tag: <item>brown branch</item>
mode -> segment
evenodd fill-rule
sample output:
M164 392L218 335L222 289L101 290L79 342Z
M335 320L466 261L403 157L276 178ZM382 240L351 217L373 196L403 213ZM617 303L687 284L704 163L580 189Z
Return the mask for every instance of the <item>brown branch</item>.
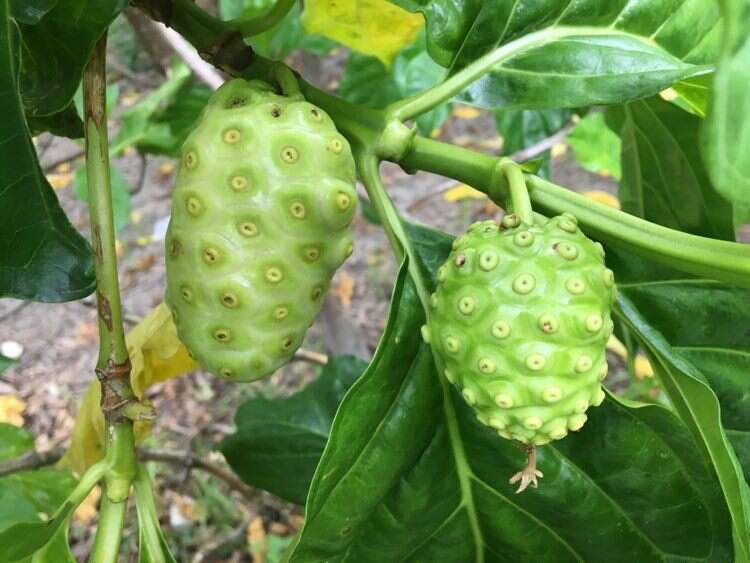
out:
M216 464L209 462L194 455L188 452L187 453L164 450L154 450L138 449L138 458L143 461L155 461L168 463L180 466L187 469L199 469L208 473L222 480L228 485L242 494L246 499L251 500L255 497L255 490L244 482L236 475L230 471Z
M43 452L32 451L15 458L13 458L0 464L0 477L23 471L37 469L55 464L64 454L65 448L61 447L57 447L50 450Z

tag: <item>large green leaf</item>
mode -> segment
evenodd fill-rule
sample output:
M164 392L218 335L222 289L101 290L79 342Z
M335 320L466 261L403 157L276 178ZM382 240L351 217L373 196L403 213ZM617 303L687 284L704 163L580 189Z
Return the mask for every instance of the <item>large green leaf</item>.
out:
M450 66L453 73L502 46L529 33L546 30L539 46L529 48L494 68L465 91L459 99L485 107L560 108L619 103L652 95L680 80L700 71L702 65L715 61L719 34L719 10L714 0L664 0L655 4L652 0L583 0L576 2L565 0L478 2L474 0L423 0L414 2L426 15L430 53L441 52L437 59L444 63L452 51ZM560 38L554 35L563 27L575 28L576 36Z
M30 116L42 116L60 112L68 106L80 82L85 65L96 42L125 5L125 0L68 0L59 2L40 19L31 25L19 24L21 31L21 87L25 109Z
M750 79L750 2L746 0L722 0L721 4L725 23L722 33L724 47L714 82L714 95L707 120L704 138L704 152L711 177L719 191L730 200L741 206L750 206L750 97L747 90Z
M86 296L94 290L93 259L89 245L69 223L43 173L40 168L24 117L18 82L18 31L16 25L8 16L8 0L0 0L0 72L0 103L3 113L0 123L0 297L6 296L43 301L68 301Z
M622 176L619 195L623 210L668 227L699 235L734 241L734 232L732 206L713 188L701 159L699 144L701 122L700 118L656 97L607 110L607 121L622 140Z
M567 137L566 141L573 151L577 162L584 168L594 173L611 176L619 181L621 175L621 166L620 161L621 143L620 138L609 129L605 122L603 112L592 112L584 117L576 126Z
M657 406L628 406L611 399L591 412L590 420L581 432L540 450L539 467L546 474L539 487L517 497L507 478L524 463L522 450L478 423L457 392L438 377L429 348L421 340L419 329L425 318L404 267L394 291L388 324L372 363L345 396L337 412L326 448L308 493L305 523L290 561L491 561L634 561L732 561L728 514L713 476L685 429L669 411ZM448 238L423 230L413 237L430 272L443 260L450 246Z
M237 431L223 440L220 446L221 451L236 473L248 484L261 488L298 504L303 504L318 461L323 451L337 407L346 392L366 367L365 363L355 357L339 357L331 359L323 369L318 379L299 392L286 399L274 400L258 397L248 400L240 406L235 417Z
M57 508L62 504L75 485L76 481L69 472L46 468L37 470L17 473L0 478L0 547L0 562L13 561L10 553L19 553L18 548L22 548L29 542L38 542L38 538L32 536L19 541L19 537L13 535L18 529L29 529L44 534L50 528L42 521L41 516L50 517ZM0 461L17 457L33 449L33 438L26 430L9 425L0 423ZM34 563L67 563L74 560L67 547L65 526L61 526L57 535L53 532L49 537L54 537L53 542L34 559ZM24 562L31 561L30 557L19 559ZM32 528L23 527L22 521ZM41 541L39 547L46 543Z

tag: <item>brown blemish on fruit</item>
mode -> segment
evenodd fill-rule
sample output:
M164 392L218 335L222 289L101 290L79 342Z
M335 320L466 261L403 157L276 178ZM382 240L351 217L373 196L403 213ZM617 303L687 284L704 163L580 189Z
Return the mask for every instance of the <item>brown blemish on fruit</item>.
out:
M466 256L463 254L458 254L454 259L454 265L459 268L464 266L466 262Z

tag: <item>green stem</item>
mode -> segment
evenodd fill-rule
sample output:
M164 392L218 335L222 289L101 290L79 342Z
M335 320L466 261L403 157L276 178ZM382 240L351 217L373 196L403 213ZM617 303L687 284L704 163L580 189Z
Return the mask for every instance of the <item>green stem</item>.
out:
M86 163L90 219L96 269L98 322L100 341L96 372L101 384L103 413L105 418L105 459L107 467L102 505L94 549L96 563L107 563L116 561L130 486L136 467L132 421L122 415L123 409L136 400L129 381L130 366L122 318L122 310L118 279L109 162L105 99L106 85L105 69L106 33L98 42L85 69L83 82L86 143Z
M530 201L526 184L523 173L519 165L509 160L501 164L501 169L507 179L509 186L513 212L518 215L522 222L531 225L534 221L534 215Z
M151 480L144 466L139 463L137 474L134 483L136 502L139 524L141 543L139 550L144 554L147 548L155 563L164 561L160 535L160 529Z
M273 7L265 14L259 17L250 19L242 18L231 20L227 23L238 30L245 38L254 36L264 32L271 28L281 21L293 7L296 0L277 0Z
M102 497L99 509L99 522L92 551L88 563L117 563L125 517L127 510L127 500L116 502L111 501L105 493Z
M414 118L429 111L439 105L451 99L493 69L500 67L503 63L524 52L566 37L604 35L611 35L616 32L607 28L581 27L570 27L560 26L547 28L527 34L513 41L492 50L443 82L429 89L414 96L393 103L386 109L386 113L393 118L403 121Z
M374 154L355 151L355 157L360 177L367 191L369 198L382 222L392 248L398 260L407 259L407 268L411 278L416 287L417 295L421 302L427 316L429 316L429 294L421 267L421 262L411 243L410 239L404 229L403 224L395 207L386 192L379 174L379 168L380 162Z
M76 486L65 501L76 507L82 503L89 494L93 488L102 478L106 472L107 466L105 460L101 460L90 467L89 467L79 480Z

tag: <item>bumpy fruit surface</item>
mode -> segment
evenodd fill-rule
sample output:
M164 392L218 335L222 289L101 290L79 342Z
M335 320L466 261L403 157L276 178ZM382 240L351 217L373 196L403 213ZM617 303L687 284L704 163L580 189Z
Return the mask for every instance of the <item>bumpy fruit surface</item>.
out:
M326 113L303 99L278 95L265 83L235 79L224 84L211 98L197 125L183 146L182 160L173 196L172 213L166 240L167 272L166 301L172 311L180 338L197 362L210 372L239 380L252 380L268 375L291 358L321 307L333 273L352 252L353 244L349 227L356 209L355 168L349 145Z
M465 401L475 409L479 421L493 428L503 437L534 445L541 445L566 436L569 431L579 430L585 422L587 408L600 405L605 396L600 382L607 373L605 347L612 330L610 311L615 294L613 272L604 266L604 249L581 233L573 216L566 214L540 224L522 225L515 215L506 216L501 225L491 221L476 223L454 243L451 255L438 272L439 286L433 295L430 325L422 330L444 367L445 376L460 389Z

